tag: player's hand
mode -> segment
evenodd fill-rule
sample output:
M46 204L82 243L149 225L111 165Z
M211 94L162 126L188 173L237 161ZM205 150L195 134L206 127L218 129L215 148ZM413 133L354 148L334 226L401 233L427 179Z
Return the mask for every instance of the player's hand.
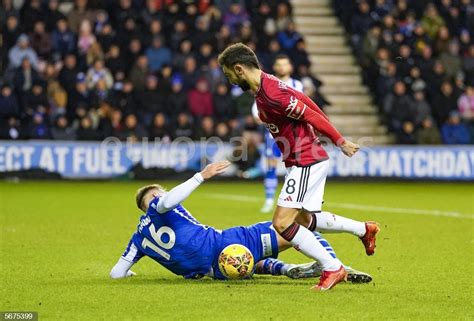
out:
M351 157L358 151L359 151L360 147L359 145L347 140L342 144L341 143L340 147L342 151L346 156Z
M221 161L207 165L204 169L200 172L205 181L211 178L224 172L231 164L229 161L225 160L226 161Z

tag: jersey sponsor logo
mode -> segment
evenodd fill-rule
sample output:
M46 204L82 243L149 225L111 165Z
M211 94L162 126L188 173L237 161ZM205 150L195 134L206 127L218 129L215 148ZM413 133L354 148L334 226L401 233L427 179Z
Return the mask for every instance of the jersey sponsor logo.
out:
M290 100L290 101L286 109L285 110L287 117L299 120L304 113L306 109L307 106L303 103L299 101L296 97L292 96L291 95Z
M275 124L271 123L264 123L265 127L270 131L270 133L274 134L279 133L279 129Z
M263 256L266 257L270 256L274 253L273 252L271 241L271 235L268 233L264 234L261 234L261 239Z

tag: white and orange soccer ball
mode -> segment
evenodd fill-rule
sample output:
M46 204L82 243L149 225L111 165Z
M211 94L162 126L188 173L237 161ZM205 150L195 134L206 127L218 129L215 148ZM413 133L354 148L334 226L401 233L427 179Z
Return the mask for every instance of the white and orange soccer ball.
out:
M223 249L220 254L218 260L219 269L223 275L229 279L242 279L250 276L253 274L254 266L254 259L252 254L248 248L243 245L239 244L231 244Z

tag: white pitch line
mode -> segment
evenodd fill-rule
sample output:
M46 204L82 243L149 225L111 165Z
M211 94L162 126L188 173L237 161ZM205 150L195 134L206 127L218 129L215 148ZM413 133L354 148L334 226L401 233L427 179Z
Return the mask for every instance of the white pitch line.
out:
M371 211L391 213L411 214L420 215L437 216L458 218L465 219L474 219L474 214L466 214L454 211L446 211L422 209L408 208L391 207L377 206L373 206L360 204L346 203L329 203L325 205L329 207L357 210L362 211ZM262 202L262 198L260 197L241 195L224 194L218 193L207 193L206 196L211 198L215 198L233 201Z

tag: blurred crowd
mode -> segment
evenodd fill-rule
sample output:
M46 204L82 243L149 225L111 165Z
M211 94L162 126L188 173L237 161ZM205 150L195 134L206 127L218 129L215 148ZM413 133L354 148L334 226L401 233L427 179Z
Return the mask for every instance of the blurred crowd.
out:
M257 1L253 0L186 1L166 0L76 0L72 2L53 0L3 0L0 12L1 29L0 60L1 82L0 105L0 139L15 139L99 140L112 135L121 139L161 138L168 141L183 135L195 139L217 136L225 140L246 130L255 130L257 125L251 114L253 95L229 86L217 62L217 55L228 45L240 40L255 50L265 70L270 72L275 56L287 53L292 59L299 77L305 80L307 94L316 98L319 81L309 74L309 61L304 42L291 19L291 7L288 0Z
M396 135L398 144L461 144L474 143L474 2L470 0L363 0L354 1L335 0L334 4L336 12L351 37L353 49L363 69L364 79L372 91L388 126Z

